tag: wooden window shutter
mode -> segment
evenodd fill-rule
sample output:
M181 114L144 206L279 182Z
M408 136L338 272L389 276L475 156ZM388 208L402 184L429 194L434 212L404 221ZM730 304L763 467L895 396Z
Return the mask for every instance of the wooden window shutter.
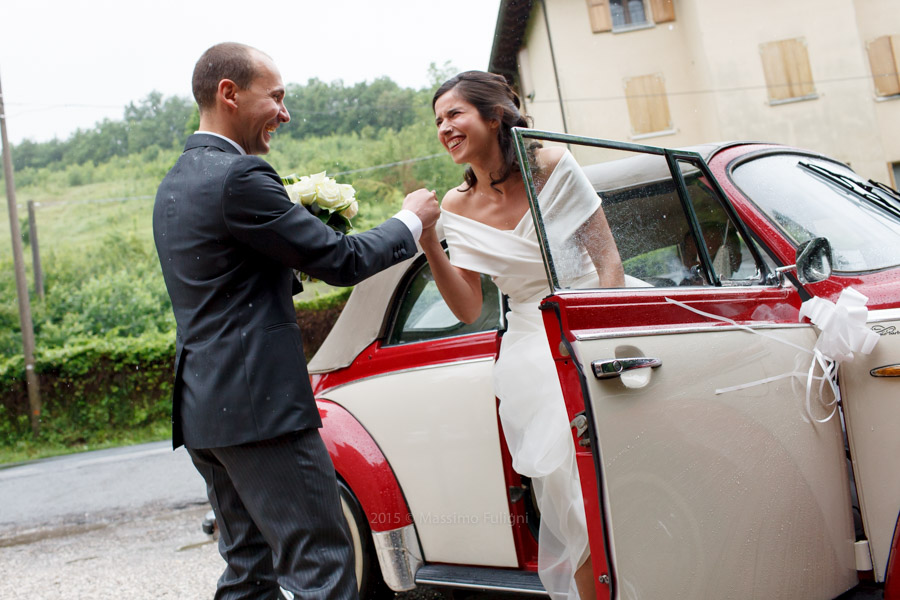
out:
M653 19L654 23L660 23L675 21L674 0L650 0Z
M661 74L654 74L625 79L625 92L632 128L635 135L671 130L672 126L665 89L664 80Z
M900 51L900 36L883 36L871 41L866 45L872 74L877 96L887 96L900 94Z
M608 0L587 0L589 16L592 32L595 33L607 32L612 30L612 22Z
M809 96L815 94L815 90L805 40L800 38L772 42L760 45L760 50L770 101L776 101Z

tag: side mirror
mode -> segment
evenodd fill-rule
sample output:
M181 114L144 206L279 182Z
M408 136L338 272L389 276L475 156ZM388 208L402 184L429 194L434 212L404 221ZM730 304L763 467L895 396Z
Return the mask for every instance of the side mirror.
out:
M801 243L797 248L795 264L777 268L775 272L780 273L791 270L796 270L798 279L802 285L819 282L828 279L832 273L833 256L830 244L826 238L816 237Z
M814 283L828 279L832 273L833 256L830 244L826 238L818 237L805 241L798 247L796 255L796 270L799 281L804 284Z

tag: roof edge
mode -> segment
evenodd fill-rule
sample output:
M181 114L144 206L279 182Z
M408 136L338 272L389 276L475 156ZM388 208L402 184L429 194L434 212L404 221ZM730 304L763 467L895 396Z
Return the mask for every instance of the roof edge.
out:
M509 81L515 81L518 75L517 60L517 54L521 46L535 0L501 0L499 8L489 63L488 71L505 75Z

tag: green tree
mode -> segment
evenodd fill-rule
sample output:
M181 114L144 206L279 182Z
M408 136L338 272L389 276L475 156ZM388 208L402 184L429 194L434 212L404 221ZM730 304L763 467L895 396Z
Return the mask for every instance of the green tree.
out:
M137 104L131 103L126 107L124 115L127 126L128 153L136 153L154 145L163 148L169 148L182 145L186 125L191 121L194 111L194 104L183 97L173 96L166 98L159 92L153 91Z
M337 134L361 133L365 130L393 129L398 130L415 122L418 118L417 106L419 99L416 91L408 88L402 88L385 76L370 82L361 82L349 87L339 80L327 83L315 78L309 80L306 85L288 84L285 105L292 117L292 121L283 127L284 133L295 138L321 137Z
M431 62L428 69L428 78L431 84L432 93L444 82L454 76L459 72L457 68L456 69L449 60L444 62L442 66L438 67L435 62Z

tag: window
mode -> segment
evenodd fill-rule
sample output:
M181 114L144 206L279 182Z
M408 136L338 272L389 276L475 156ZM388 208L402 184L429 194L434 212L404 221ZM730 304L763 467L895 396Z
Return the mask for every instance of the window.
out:
M887 204L872 201L865 190L870 184L844 165L821 158L786 153L762 156L742 163L734 168L731 177L745 195L758 206L796 246L815 237L826 237L831 245L834 258L834 270L840 272L862 272L880 270L900 265L900 215Z
M673 0L587 0L588 11L592 30L595 34L610 31L626 31L630 29L641 28L657 23L667 22L675 20Z
M867 44L867 50L877 97L900 95L900 77L898 73L900 69L900 35L883 36L871 41Z
M716 278L725 285L739 285L760 280L760 272L748 245L727 214L707 178L696 164L680 159L678 164L692 205L700 226L700 238L704 240L711 265ZM687 235L681 247L682 261L695 278L693 285L709 285L708 277L702 271L701 253L697 251L696 240Z
M776 41L760 45L760 50L770 104L776 104L794 100L817 98L811 71L805 39L800 38Z
M695 287L763 285L768 272L756 247L744 233L744 227L731 217L725 198L721 197L707 167L699 157L677 158L674 175L664 154L646 152L643 146L617 143L615 148L606 145L610 142L556 135L555 142L567 141L578 164L560 161L561 176L551 185L551 174L542 173L542 168L530 161L527 165L536 182L546 181L541 189L536 188L541 237L546 241L544 248L554 289L595 289L600 282L592 272L598 258L592 252L598 248L595 242L606 237L601 220L581 221L589 209L602 210L625 274L625 286L631 288L689 286ZM598 209L592 202L594 193L602 200ZM682 198L681 181L687 194Z
M646 12L644 8L643 0L610 0L610 11L613 30L639 25L643 25L647 23Z
M604 165L584 168L602 199L602 206L617 245L626 275L655 287L688 286L705 286L710 285L696 249L695 234L685 213L676 186L663 157L653 156L636 159L626 158ZM617 165L627 166L630 162L644 163L635 167L636 171L647 177L629 177L631 171Z
M437 339L498 329L500 327L501 301L498 289L488 277L483 276L481 281L483 302L481 315L473 324L467 324L459 321L449 309L438 290L429 266L426 261L405 284L392 329L388 337L388 345Z
M653 74L626 79L624 82L626 98L632 129L634 136L671 131L673 128L666 95L664 80L662 74Z

